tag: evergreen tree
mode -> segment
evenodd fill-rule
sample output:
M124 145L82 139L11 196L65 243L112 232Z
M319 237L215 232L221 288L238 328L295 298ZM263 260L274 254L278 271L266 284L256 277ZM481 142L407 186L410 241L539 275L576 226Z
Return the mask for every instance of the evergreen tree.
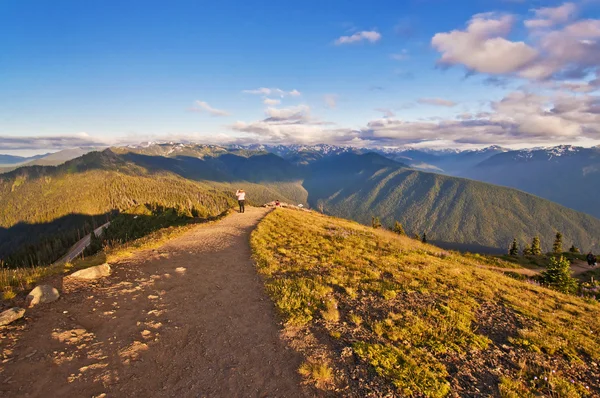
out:
M542 253L540 240L541 239L537 236L533 238L533 239L531 247L531 254L534 256L540 256Z
M571 276L571 270L569 260L562 256L558 257L551 257L547 270L541 273L542 282L559 291L566 293L572 293L576 292L578 285L577 280Z
M397 221L396 220L394 226L392 230L397 234L401 235L405 235L405 232L403 227L401 223Z
M413 238L416 240L421 240L421 238L419 234L417 233L416 232Z
M532 250L530 245L526 244L523 249L523 256L531 256L532 254Z
M519 254L519 249L517 240L516 237L513 241L511 246L509 250L509 255L512 256L518 256Z
M372 227L375 229L377 229L381 227L381 223L379 219L379 217L374 217L373 215L372 220Z
M552 251L556 254L560 254L563 252L562 239L563 238L562 233L558 232L557 231Z
M96 236L96 235L93 230L90 235L90 243L83 253L86 255L92 255L102 250L103 246L103 240L101 236Z
M578 248L573 244L571 248L569 250L570 254L571 253L577 254L580 253L580 249Z
M428 240L426 232L424 232L423 235L422 239L422 243L428 243Z

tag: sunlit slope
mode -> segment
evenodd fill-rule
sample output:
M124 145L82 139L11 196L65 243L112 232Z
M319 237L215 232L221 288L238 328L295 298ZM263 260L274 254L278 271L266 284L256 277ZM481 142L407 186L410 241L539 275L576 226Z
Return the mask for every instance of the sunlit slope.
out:
M307 212L278 209L263 220L253 234L251 240L258 269L264 277L267 290L285 321L284 335L290 346L305 355L305 363L300 370L310 382L336 396L413 396L422 397L477 396L531 397L536 396L598 396L600 392L600 305L511 278L487 269L475 260L406 238L347 221Z

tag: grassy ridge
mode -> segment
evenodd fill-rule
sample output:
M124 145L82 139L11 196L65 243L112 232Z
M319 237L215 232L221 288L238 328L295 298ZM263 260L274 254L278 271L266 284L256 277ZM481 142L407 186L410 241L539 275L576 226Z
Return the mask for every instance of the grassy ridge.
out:
M258 267L265 278L267 290L285 320L285 333L291 346L303 353L307 360L300 370L310 382L339 396L382 396L387 394L419 397L476 396L487 394L506 397L551 396L568 397L600 395L599 367L600 355L600 305L507 277L489 270L475 258L463 256L384 231L374 230L355 223L311 213L279 209L265 218L252 235L251 241Z

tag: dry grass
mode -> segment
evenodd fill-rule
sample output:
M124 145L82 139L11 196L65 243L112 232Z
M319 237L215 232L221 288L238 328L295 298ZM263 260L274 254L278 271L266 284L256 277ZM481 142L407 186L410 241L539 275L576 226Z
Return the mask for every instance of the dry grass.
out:
M299 373L306 378L311 380L318 388L324 389L331 385L334 380L334 375L333 371L331 367L325 363L319 362L305 362L300 366Z
M600 307L597 303L566 295L486 269L490 259L451 253L406 237L318 214L279 209L265 218L254 232L251 239L257 266L265 278L266 287L286 323L286 328L301 328L303 335L317 343L302 351L309 362L326 354L335 375L337 387L351 392L349 396L397 394L412 396L444 397L450 394L475 395L482 391L489 391L494 395L515 396L539 395L563 397L600 395L600 381L596 376L600 370ZM342 359L349 351L356 362ZM512 264L499 264L512 269Z

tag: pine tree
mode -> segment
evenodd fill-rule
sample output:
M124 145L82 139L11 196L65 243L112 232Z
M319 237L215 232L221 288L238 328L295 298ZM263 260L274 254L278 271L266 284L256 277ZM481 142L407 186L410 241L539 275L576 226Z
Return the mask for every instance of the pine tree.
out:
M571 270L569 260L562 256L560 258L554 257L551 258L547 270L541 273L542 282L559 291L566 293L572 293L576 292L578 285L577 280L571 276Z
M518 256L519 254L519 249L517 240L516 237L513 241L511 246L509 250L509 255L512 256Z
M558 232L557 231L556 236L553 246L553 253L557 254L561 254L563 252L562 241L562 237L563 239L562 233Z
M571 253L577 254L580 253L580 249L578 248L573 244L571 248L569 250L570 254Z
M526 244L523 249L523 256L531 256L532 254L532 250L530 245Z
M422 241L422 243L426 243L424 244L428 243L427 235L425 231L423 234Z
M374 217L373 215L372 220L372 227L375 229L377 229L381 227L381 223L379 219L379 217Z
M542 253L540 240L541 239L537 236L533 238L533 239L531 247L531 254L534 256L540 256Z
M397 234L401 235L405 235L405 232L403 227L401 223L397 221L396 220L394 226L392 230Z

